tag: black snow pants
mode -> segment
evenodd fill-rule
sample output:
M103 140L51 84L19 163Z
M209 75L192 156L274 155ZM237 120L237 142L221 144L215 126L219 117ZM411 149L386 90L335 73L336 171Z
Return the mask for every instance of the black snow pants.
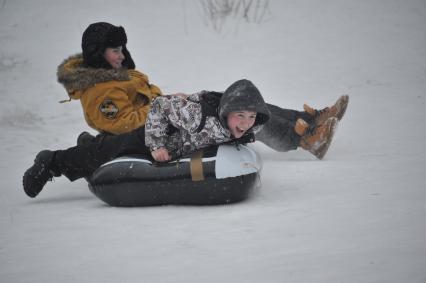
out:
M71 181L85 177L90 177L96 169L100 167L103 164L115 158L128 154L137 154L152 161L152 159L149 148L145 147L145 140L144 127L141 127L129 133L118 135L101 135L89 142L63 150L55 151L52 167L54 172L58 175L64 175Z
M302 118L310 125L313 121L313 116L312 116L305 112L288 109L284 109L274 105L267 104L268 108L271 112L271 116L267 123L263 126L262 130L255 135L256 140L262 142L273 149L282 152L296 149L299 145L301 137L295 133L294 129L297 119Z

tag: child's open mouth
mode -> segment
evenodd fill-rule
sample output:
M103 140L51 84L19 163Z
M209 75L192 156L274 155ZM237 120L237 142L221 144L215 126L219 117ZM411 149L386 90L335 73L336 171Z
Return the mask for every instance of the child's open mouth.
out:
M236 127L237 131L237 132L242 133L244 133L246 131L238 127Z

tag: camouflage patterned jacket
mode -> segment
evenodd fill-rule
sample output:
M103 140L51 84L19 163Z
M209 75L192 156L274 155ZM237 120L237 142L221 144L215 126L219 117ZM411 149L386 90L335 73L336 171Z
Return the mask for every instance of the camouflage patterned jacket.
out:
M186 99L176 96L166 96L155 98L145 126L145 141L146 145L152 151L162 147L166 148L173 156L182 156L201 148L230 141L231 141L231 132L223 126L217 118L212 116L206 117L205 124L201 130L198 129L202 119L202 108L199 102L202 92L191 95Z
M226 119L217 115L212 116L208 115L203 117L203 109L201 101L209 92L204 91L191 95L186 99L176 96L167 96L157 97L154 101L145 126L145 144L152 151L162 147L166 148L175 157L186 155L198 149L231 141L233 139L230 132L225 124ZM262 98L259 93L256 93L256 101L251 103L252 109L258 113L259 120L255 124L244 136L253 136L251 140L244 142L255 142L253 133L259 131L264 123L268 120L270 115ZM216 109L218 113L223 113L225 117L229 112L227 109L233 111L240 107L244 110L247 105L239 105L231 100L236 97L226 91L220 100L220 106ZM247 104L253 101L252 95L243 99L243 103Z

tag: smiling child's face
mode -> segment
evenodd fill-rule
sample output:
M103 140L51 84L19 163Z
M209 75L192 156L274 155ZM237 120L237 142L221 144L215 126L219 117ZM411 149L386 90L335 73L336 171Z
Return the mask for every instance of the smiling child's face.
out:
M233 111L228 114L227 119L227 123L228 127L232 134L235 138L239 138L243 136L254 124L256 119L256 112L250 111Z
M122 67L122 63L125 58L125 57L122 51L122 46L118 46L120 47L110 48L111 47L106 48L104 55L105 60L115 69L119 69Z

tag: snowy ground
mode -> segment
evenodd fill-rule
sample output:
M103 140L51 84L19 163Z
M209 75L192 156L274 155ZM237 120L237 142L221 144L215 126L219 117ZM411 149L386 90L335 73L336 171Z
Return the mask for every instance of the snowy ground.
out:
M424 150L426 111L426 2L422 0L330 0L272 1L262 24L231 20L220 33L205 25L198 1L112 1L2 0L0 4L0 171L0 282L367 282L426 282L426 154ZM286 107L299 109L306 101L319 108L331 104L341 94L350 94L350 104L325 161L318 161L303 150L278 154L260 144L254 145L264 158L262 186L248 201L238 204L212 207L172 206L137 208L115 208L107 206L90 193L84 181L71 182L59 177L35 199L29 199L22 190L21 177L39 150L64 148L74 144L78 133L87 129L78 102L58 104L67 94L56 81L56 67L67 56L79 52L81 35L87 25L96 21L106 21L125 27L129 38L128 46L138 67L166 92L191 92L203 89L222 90L239 78L249 78L259 87L267 101Z

